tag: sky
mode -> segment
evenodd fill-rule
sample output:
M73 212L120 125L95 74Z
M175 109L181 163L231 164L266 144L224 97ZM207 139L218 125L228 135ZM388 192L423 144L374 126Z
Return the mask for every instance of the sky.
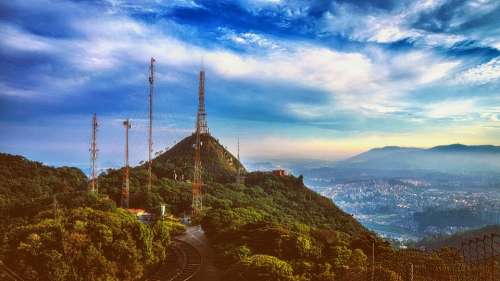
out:
M206 100L208 124L212 134L234 153L239 136L243 160L288 159L311 159L334 160L346 158L371 148L391 145L421 147L455 143L500 145L500 0L428 0L424 1L384 0L367 1L325 0L129 0L85 1L53 0L0 1L0 151L17 154L52 165L88 166L92 114L96 112L100 125L98 133L99 165L102 169L123 164L124 136L123 119L131 118L130 144L131 162L136 163L147 158L147 122L148 66L151 56L157 61L157 80L154 101L154 150L159 153L193 132L197 105L197 75L203 63L206 73Z

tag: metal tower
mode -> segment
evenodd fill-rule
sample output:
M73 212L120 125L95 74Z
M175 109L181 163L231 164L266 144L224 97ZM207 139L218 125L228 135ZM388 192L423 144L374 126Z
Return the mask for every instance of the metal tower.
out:
M197 121L196 125L197 131L199 127L199 130L200 134L204 134L209 133L209 131L207 123L205 108L205 71L203 67L200 71L199 78L199 102L197 116Z
M129 152L128 148L129 138L129 129L131 128L131 124L128 118L123 122L123 124L125 128L125 161L124 176L124 180L122 188L122 195L121 206L124 208L129 208Z
M150 61L149 74L149 83L150 87L149 96L149 116L148 139L148 183L147 190L151 192L152 182L152 156L153 148L152 133L153 111L153 99L154 91L155 69L155 59L152 57Z
M92 125L91 142L89 152L90 150L91 166L91 174L90 191L93 192L97 192L97 180L96 169L97 151L98 153L97 145L96 141L98 124L96 114L94 113L92 121Z
M206 118L204 97L205 95L205 88L204 84L205 80L205 73L203 68L201 68L199 76L199 102L197 115L196 130L195 156L194 163L194 171L192 191L192 210L194 214L202 210L202 185L203 187L202 178L201 151L202 144L201 139L201 134L208 134L208 128Z

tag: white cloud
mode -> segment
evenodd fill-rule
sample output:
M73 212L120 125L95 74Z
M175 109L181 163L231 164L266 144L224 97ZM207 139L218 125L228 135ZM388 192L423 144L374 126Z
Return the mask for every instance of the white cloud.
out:
M6 24L2 24L0 27L0 32L2 35L2 39L0 43L6 47L9 48L26 51L54 51L54 49L48 40L43 37L38 36L30 33L25 32L14 26Z
M466 70L463 72L458 74L455 79L455 82L463 84L484 84L496 81L500 79L500 57L496 57L488 62L474 67Z
M470 99L468 100L448 100L436 103L433 103L426 106L427 111L425 115L431 118L456 118L467 119L471 113L475 113L477 109L476 102Z
M284 51L285 47L275 41L270 39L263 35L251 32L236 33L236 32L230 29L224 28L219 28L219 31L223 33L220 39L224 40L228 40L239 45L246 47L255 47L260 49L273 50L282 49Z
M406 39L421 47L450 47L459 42L466 40L476 40L487 46L498 48L498 41L495 36L490 36L474 34L454 34L430 32L412 27L413 22L418 18L420 14L434 9L442 5L446 1L439 1L429 0L427 1L415 1L408 5L402 4L400 8L388 12L376 10L370 11L357 9L352 4L335 4L332 12L327 12L324 17L322 26L325 32L331 32L341 34L352 40L363 42L390 43ZM484 15L492 11L498 5L493 1L472 1L464 6L462 13L456 13L461 16L455 16L450 24L452 27L462 25L464 21Z
M249 32L238 34L227 32L238 43L256 45L260 51L242 54L225 49L207 49L182 41L171 36L159 27L140 23L130 18L121 16L108 16L100 18L75 19L73 25L83 36L74 40L45 39L40 47L60 57L85 75L118 70L122 67L132 64L142 64L146 66L150 56L155 57L161 68L180 70L192 69L199 66L201 57L205 58L207 70L230 79L252 79L256 82L280 82L284 84L294 84L317 89L331 94L335 101L335 106L368 114L384 114L403 110L408 105L401 99L410 91L422 85L445 79L460 62L440 59L430 52L412 52L394 56L382 49L351 52L333 50L329 48L309 43L282 41L280 45L263 35ZM316 109L321 114L330 111L329 106ZM380 37L399 36L396 30ZM304 116L304 112L300 112L298 104L292 112ZM27 32L19 33L19 38L31 36ZM288 48L279 48L282 44Z
M449 62L437 63L433 65L429 65L428 69L424 72L420 79L420 82L424 83L424 84L439 80L446 76L449 72L457 66L459 65L459 62Z
M32 90L23 89L19 88L14 88L9 86L2 82L0 82L0 95L10 96L23 97L23 98L27 97L31 97L37 94L36 93L36 92Z

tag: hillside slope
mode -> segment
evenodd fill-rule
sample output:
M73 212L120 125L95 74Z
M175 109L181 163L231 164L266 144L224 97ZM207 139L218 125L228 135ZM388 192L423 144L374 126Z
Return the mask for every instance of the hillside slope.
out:
M460 249L462 242L466 242L471 239L480 238L486 235L489 235L493 233L500 235L500 225L491 225L479 229L471 230L447 236L434 237L430 237L421 241L416 244L417 247L424 247L428 249L438 249L444 247L451 247L455 248Z
M117 209L115 204L104 194L95 194L87 192L87 178L79 169L66 167L55 168L17 156L0 153L0 260L24 280L52 281L57 280L80 281L87 280L132 281L141 280L148 271L154 269L156 265L164 262L168 254L171 235L182 230L183 226L171 220L159 220L149 226L140 222L135 217L122 209Z
M421 267L448 262L456 262L456 258L450 261L447 253L437 254L430 259L423 253L416 252L410 259L392 248L358 223L354 218L337 208L332 201L308 189L303 183L302 177L286 176L276 176L271 173L254 172L247 173L245 184L222 182L206 177L204 188L204 210L193 221L201 220L201 224L214 248L219 267L224 271L224 281L256 280L320 281L335 280L339 281L366 280L370 274L368 258L374 245L376 259L375 280L386 281L402 280L410 261ZM151 228L141 224L121 209L117 209L105 198L119 199L123 170L111 170L99 177L99 189L101 196L85 193L65 192L57 196L59 211L54 212L49 201L29 208L36 211L17 219L5 220L0 231L6 243L0 249L0 259L7 258L7 264L25 276L27 280L33 280L43 272L56 274L39 280L81 280L66 277L79 270L79 264L85 264L83 276L91 275L108 280L134 280L157 261L164 259L165 248L168 244L170 234L175 232L171 222L165 221L166 225L154 223ZM164 202L173 214L181 215L190 212L191 192L191 182L155 175L151 192L145 192L146 171L143 165L132 169L131 203L154 212ZM157 165L177 159L188 159L189 148L177 153L170 152L176 157L159 157L155 160ZM67 250L76 246L83 255L69 256ZM430 267L424 277L437 276L437 270ZM23 179L23 173L10 172L13 180ZM39 170L54 169L35 165L28 169ZM34 164L21 158L20 166ZM115 262L126 257L128 263ZM228 167L213 167L224 172ZM53 182L64 182L65 179L55 178ZM123 228L123 223L132 226ZM38 182L45 182L35 176ZM116 268L110 272L106 268ZM28 198L25 205L32 201Z
M225 148L220 144L218 140L208 134L203 134L200 136L202 145L201 152L201 157L203 173L203 178L207 181L227 182L234 181L237 172L237 168L241 167L243 172L245 172L243 165ZM196 135L192 134L182 140L164 153L160 155L153 160L153 166L155 175L159 178L167 177L172 179L175 173L178 179L189 179L192 177L194 162L194 146L196 139Z
M81 190L86 188L87 178L83 172L77 168L67 167L56 168L47 166L41 163L29 160L21 156L11 155L0 152L0 210L4 207L29 200L31 198L45 197L57 193Z

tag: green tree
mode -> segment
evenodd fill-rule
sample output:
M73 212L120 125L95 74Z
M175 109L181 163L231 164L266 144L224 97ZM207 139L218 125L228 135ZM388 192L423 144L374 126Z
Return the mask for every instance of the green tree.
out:
M290 264L273 256L263 255L253 255L252 257L246 258L235 264L224 274L223 279L225 281L243 281L247 280L258 281L292 281L295 279L293 275L293 270Z

